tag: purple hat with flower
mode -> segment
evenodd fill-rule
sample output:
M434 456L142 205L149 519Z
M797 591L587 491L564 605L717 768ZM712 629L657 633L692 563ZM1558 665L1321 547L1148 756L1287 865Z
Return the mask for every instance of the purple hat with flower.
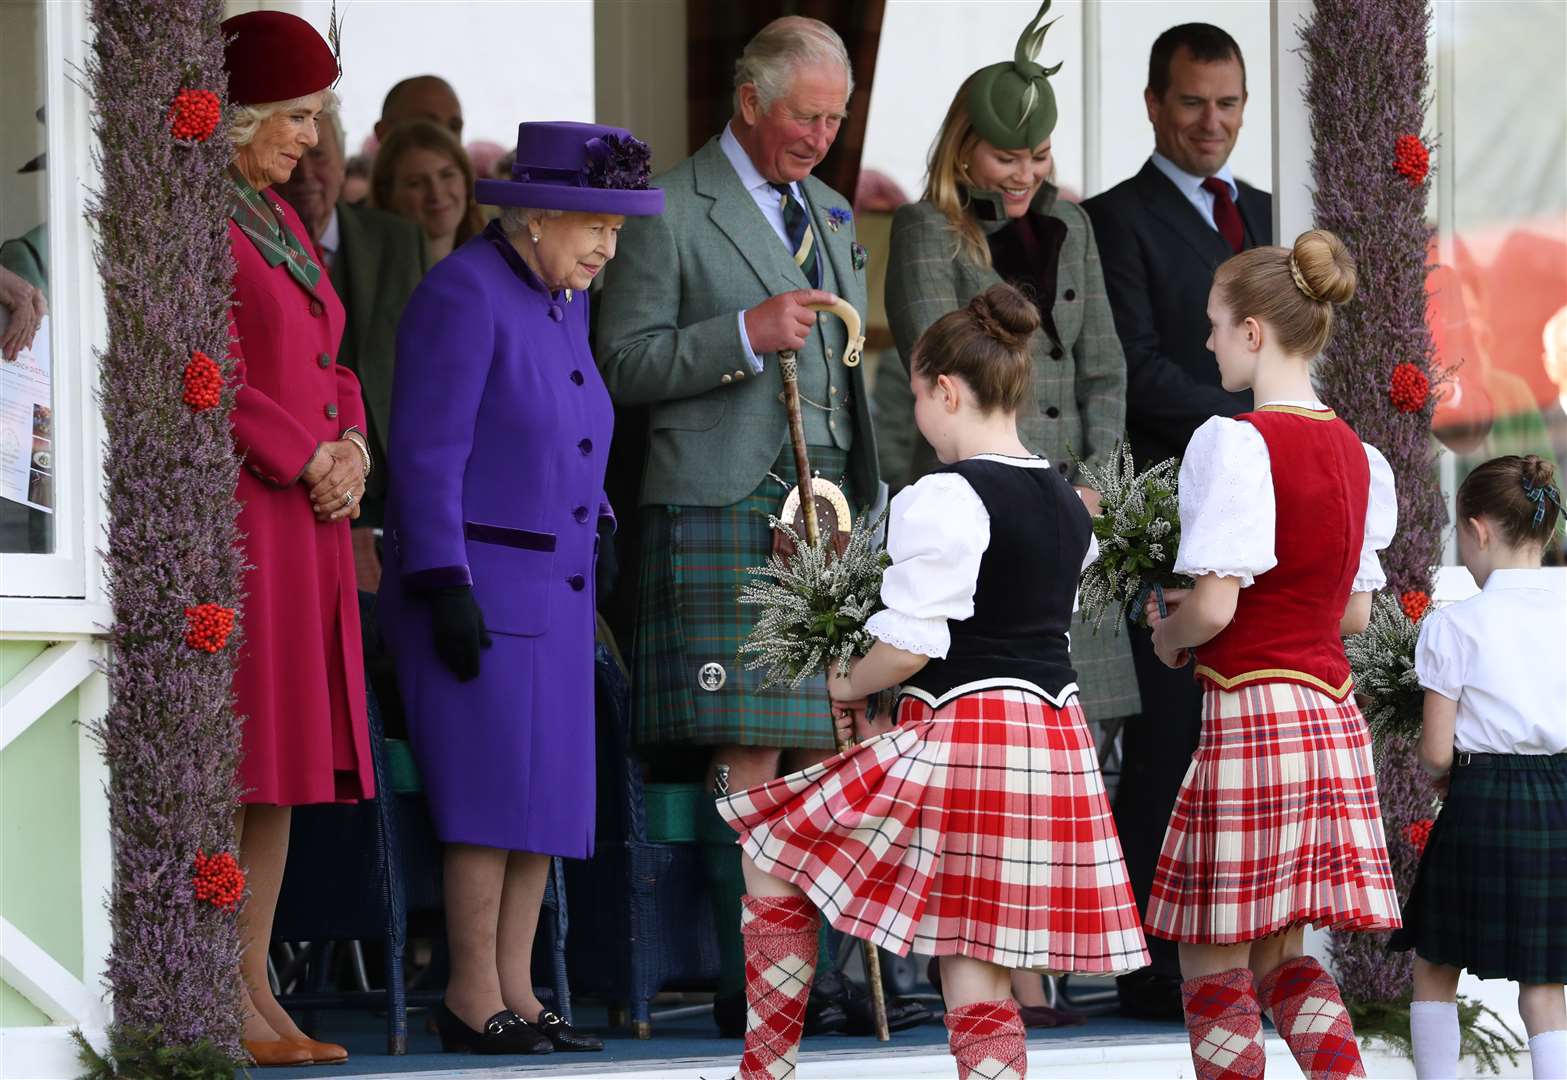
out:
M510 180L481 179L475 184L477 202L491 205L638 216L660 214L664 207L664 192L649 187L651 155L648 146L626 130L609 126L570 122L526 122L519 125L516 160Z

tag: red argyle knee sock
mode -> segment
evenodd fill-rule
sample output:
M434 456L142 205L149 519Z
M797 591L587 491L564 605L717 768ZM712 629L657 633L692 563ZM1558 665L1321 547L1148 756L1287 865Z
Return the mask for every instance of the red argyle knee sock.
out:
M1287 961L1262 978L1257 988L1258 995L1279 1033L1289 1046L1301 1069L1310 1080L1340 1080L1344 1077L1366 1077L1351 1020L1332 977L1313 957L1305 956Z
M737 1080L785 1080L793 1076L811 982L817 961L818 915L813 905L804 896L772 897L746 895L742 899L741 927L744 949L748 1011L743 1056Z
M949 1034L949 1048L956 1061L958 1080L1021 1080L1027 1073L1027 1056L1025 1031L1016 1003L1010 999L974 1003L947 1011L945 1021Z
M1183 1005L1196 1077L1200 1080L1253 1080L1264 1076L1265 1056L1262 1039L1260 1009L1249 968L1238 968L1185 980L1182 985Z

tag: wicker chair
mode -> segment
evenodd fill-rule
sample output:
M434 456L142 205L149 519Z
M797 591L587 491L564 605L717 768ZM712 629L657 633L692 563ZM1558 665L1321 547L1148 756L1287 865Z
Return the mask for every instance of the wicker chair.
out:
M630 746L630 692L627 674L612 649L602 641L596 647L597 721L597 851L590 861L569 863L565 875L578 902L573 914L576 933L568 940L567 955L578 992L593 992L611 1002L611 1022L617 1026L628 1019L636 1038L650 1038L652 1027L651 999L662 989L675 986L712 987L718 974L717 944L696 845L648 842L642 774Z

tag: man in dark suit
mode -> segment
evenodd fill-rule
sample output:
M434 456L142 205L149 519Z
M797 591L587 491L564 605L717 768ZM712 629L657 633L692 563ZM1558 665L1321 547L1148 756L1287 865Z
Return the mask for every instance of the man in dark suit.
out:
M404 306L429 265L422 231L416 223L389 213L340 201L346 170L343 135L334 114L323 115L319 141L300 162L289 181L278 189L300 215L348 315L337 362L355 372L360 381L367 411L369 441L375 465L367 481L362 511L353 531L358 587L372 593L378 589L381 568L375 542L381 526L387 482L386 438L389 426L396 329Z
M1241 127L1247 97L1243 56L1229 33L1205 23L1176 26L1160 35L1151 49L1145 102L1155 138L1155 151L1137 175L1086 201L1099 246L1110 302L1127 362L1127 436L1139 467L1182 454L1194 430L1213 415L1235 415L1251 407L1251 394L1223 391L1215 359L1208 349L1207 298L1217 266L1239 251L1273 242L1271 196L1234 179L1227 164ZM1173 806L1200 733L1201 693L1189 670L1172 671L1156 660L1148 631L1133 627L1131 642L1145 712L1123 728L1122 772L1114 810L1134 890L1145 913L1157 857ZM1151 938L1152 967L1117 981L1124 1012L1181 1018L1179 959L1174 944Z

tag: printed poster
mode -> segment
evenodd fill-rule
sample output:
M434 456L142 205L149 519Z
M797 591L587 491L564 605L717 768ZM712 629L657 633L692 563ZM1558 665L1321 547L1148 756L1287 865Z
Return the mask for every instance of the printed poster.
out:
M44 316L31 347L22 349L14 361L0 360L0 497L49 513L55 511L55 461L49 317Z

